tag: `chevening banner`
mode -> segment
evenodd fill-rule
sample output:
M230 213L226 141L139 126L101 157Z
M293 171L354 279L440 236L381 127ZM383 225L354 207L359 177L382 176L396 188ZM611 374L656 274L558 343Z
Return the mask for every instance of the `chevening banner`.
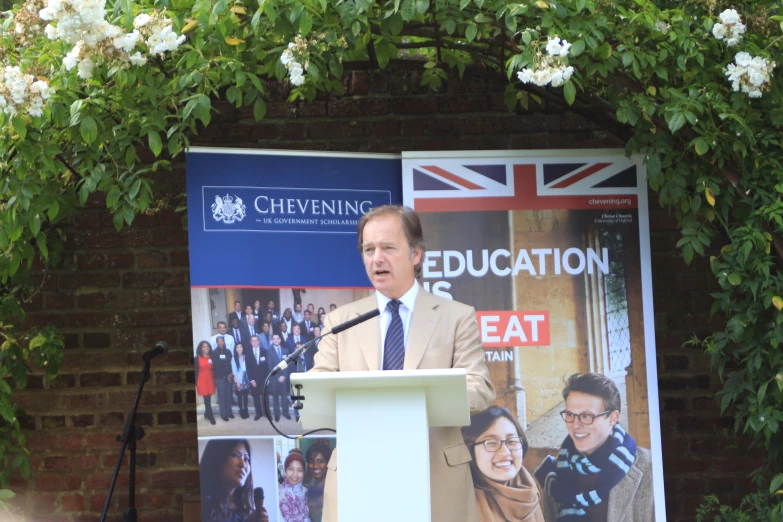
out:
M400 157L396 155L348 154L194 148L186 156L194 360L203 522L244 521L321 521L327 464L337 439L322 435L293 440L278 436L265 416L267 410L279 429L292 436L303 433L290 399L290 373L311 369L316 348L307 351L301 362L273 377L267 402L260 391L271 369L303 343L320 335L326 312L369 294L371 288L357 250L356 226L362 215L375 206L401 203Z
M481 521L665 521L665 514L651 287L649 232L645 170L639 158L626 158L621 150L572 151L563 150L403 153L403 201L420 214L427 244L422 283L429 292L475 306L485 355L497 396L494 408L472 418L472 425L462 430L473 459L471 464Z

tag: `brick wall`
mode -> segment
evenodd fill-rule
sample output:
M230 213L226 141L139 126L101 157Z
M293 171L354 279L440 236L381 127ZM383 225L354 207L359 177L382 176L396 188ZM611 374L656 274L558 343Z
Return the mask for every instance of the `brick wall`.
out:
M154 216L139 216L131 229L117 234L98 197L68 226L68 250L62 267L44 274L44 288L29 307L28 325L54 323L66 334L65 360L60 377L49 383L34 375L27 390L17 395L18 403L30 413L24 423L32 458L32 476L28 481L14 480L12 487L23 492L21 500L30 520L55 521L97 520L119 449L114 436L121 431L138 382L142 351L165 339L172 348L167 356L156 359L141 403L139 419L148 434L139 444L137 505L144 521L181 521L183 495L199 493L190 325L187 235L177 214L167 210ZM438 95L419 87L420 72L399 67L386 75L355 71L346 76L347 95L294 104L285 103L287 91L271 83L267 119L256 125L251 114L219 103L220 114L195 143L212 146L391 152L406 150L531 149L622 146L619 141L575 115L555 108L531 106L529 111L508 115L503 103L504 80L468 71L462 81L452 79ZM652 202L653 285L655 297L665 475L670 520L690 520L702 494L729 492L733 499L747 483L748 460L719 434L731 423L721 418L713 396L719 384L699 350L680 347L694 333L704 333L710 329L708 292L713 284L704 261L687 270L675 251L675 223ZM164 175L167 198L185 190L184 167L180 164ZM127 500L127 471L124 467L112 506L115 521Z

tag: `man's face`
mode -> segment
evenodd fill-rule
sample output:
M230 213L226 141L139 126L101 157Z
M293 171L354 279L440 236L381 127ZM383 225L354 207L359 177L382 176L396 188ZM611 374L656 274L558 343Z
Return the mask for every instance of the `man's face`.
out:
M363 229L362 256L367 274L375 289L391 299L398 299L413 286L415 280L414 273L415 265L419 263L422 255L420 249L412 253L404 233L403 227L399 218L394 215L381 215L370 220Z
M254 315L250 314L248 314L248 318L247 321L249 326L254 326L255 322L255 318Z
M245 308L245 314L248 315L253 315L253 309L251 305L247 305Z
M234 305L234 310L237 312L241 311L241 303L239 302L235 302Z
M264 321L262 329L265 334L267 334L269 331L269 323Z
M283 314L285 319L288 320L290 320L292 316L292 312L290 308L286 308Z
M269 323L273 322L272 321L272 314L270 313L266 313L265 316L265 321Z
M239 327L239 321L237 318L233 318L231 322L232 328L236 329L237 328Z
M310 321L311 319L311 313L309 310L304 312L304 317L305 321Z
M311 313L315 311L315 309L314 304L310 303L309 303L307 307L307 310L311 312Z
M577 450L588 456L605 443L611 433L613 427L619 419L619 412L615 410L609 414L595 417L592 424L584 424L579 420L578 415L584 413L595 415L602 413L606 410L604 398L581 392L571 391L565 402L565 410L576 415L573 423L566 423L567 430Z
M314 327L313 332L314 336L317 337L321 335L321 331L320 327Z
M295 310L297 314L301 313L302 309L302 307L301 303L297 303L295 306Z
M330 307L330 312L335 310L338 307L334 304L331 304Z
M300 336L301 334L301 329L299 325L294 325L292 329L293 331L293 335L296 336Z
M270 300L267 305L270 310L274 309L274 301Z
M218 326L219 333L222 335L225 335L227 331L227 326L226 324L221 322Z
M280 330L283 332L287 332L287 325L285 322L281 322L280 325Z
M276 334L272 336L272 341L273 345L278 346L280 345L281 340L279 335Z
M259 341L258 337L253 336L252 338L251 336L251 343L254 349L259 347Z

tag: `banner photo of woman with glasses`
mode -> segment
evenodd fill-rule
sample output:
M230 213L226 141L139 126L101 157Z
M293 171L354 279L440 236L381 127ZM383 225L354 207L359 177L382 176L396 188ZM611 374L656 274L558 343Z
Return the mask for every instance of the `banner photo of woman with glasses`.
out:
M642 157L626 157L622 150L403 152L403 202L420 216L426 245L420 283L427 292L474 306L486 363L497 395L493 405L463 428L480 522L666 522L658 399L646 172Z

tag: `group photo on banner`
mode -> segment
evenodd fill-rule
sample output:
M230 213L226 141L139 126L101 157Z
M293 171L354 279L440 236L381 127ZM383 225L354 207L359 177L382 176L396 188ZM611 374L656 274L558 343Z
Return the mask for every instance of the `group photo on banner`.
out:
M617 150L423 152L394 155L210 149L193 147L187 160L193 346L203 521L336 522L336 488L339 433L305 433L300 410L291 375L313 371L466 368L471 409L470 425L429 430L432 521L665 521L651 288L649 232L645 174L641 161ZM347 334L320 337L338 325L376 306L379 312ZM463 498L455 480L472 482L472 495ZM410 285L401 271L410 266Z

